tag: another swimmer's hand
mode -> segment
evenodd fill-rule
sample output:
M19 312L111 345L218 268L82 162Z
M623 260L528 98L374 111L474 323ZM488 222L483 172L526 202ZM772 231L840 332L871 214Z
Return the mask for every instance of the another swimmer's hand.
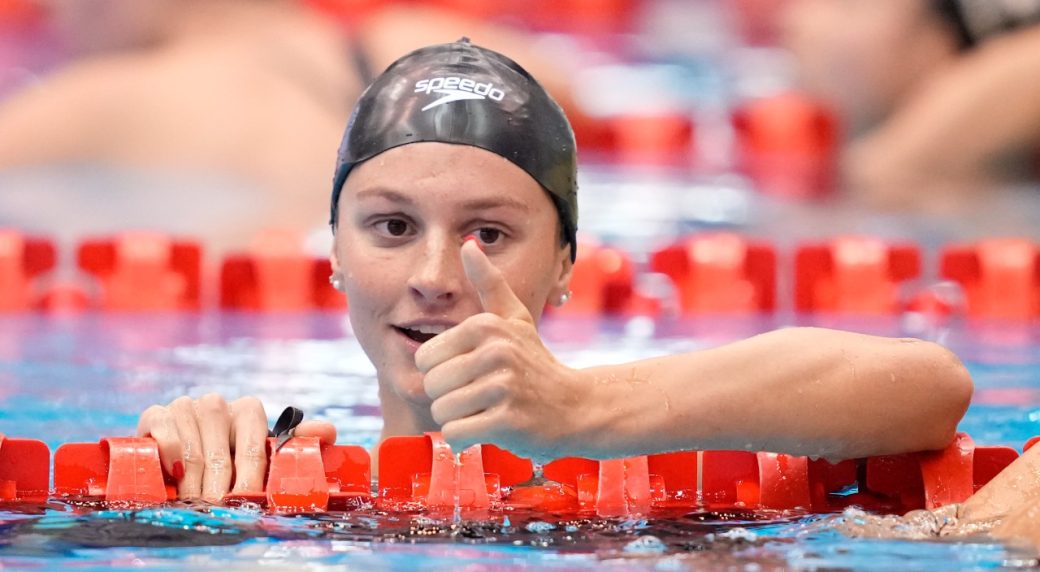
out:
M424 374L424 389L432 400L431 411L434 420L441 425L444 437L456 451L477 443L494 443L522 456L549 458L572 452L582 433L580 407L588 403L588 387L578 371L560 364L542 342L530 312L515 295L501 274L476 245L467 241L462 248L462 260L466 274L477 290L484 312L473 316L423 344L415 355L417 368Z
M154 438L158 444L162 467L178 481L178 497L182 499L202 498L217 503L229 492L261 491L263 487L267 464L266 441L268 433L268 420L262 403L255 397L243 397L229 404L218 394L208 394L196 400L186 397L178 398L166 406L152 405L141 415L137 430L138 436ZM336 438L335 428L327 422L305 421L296 428L295 436L315 436L327 443L334 443Z

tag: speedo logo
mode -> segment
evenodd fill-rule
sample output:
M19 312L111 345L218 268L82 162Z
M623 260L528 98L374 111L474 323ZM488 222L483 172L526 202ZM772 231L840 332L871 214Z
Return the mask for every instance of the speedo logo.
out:
M502 101L505 95L503 91L494 87L491 83L478 83L473 80L459 77L438 77L418 81L415 85L414 93L424 93L428 94L435 93L443 96L423 107L420 111L425 111L441 105L456 101L465 100L490 99L494 101Z

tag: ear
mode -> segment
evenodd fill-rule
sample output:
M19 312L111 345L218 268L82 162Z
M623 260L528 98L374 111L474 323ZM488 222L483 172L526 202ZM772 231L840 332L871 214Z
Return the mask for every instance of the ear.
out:
M340 265L339 258L337 251L335 238L331 245L329 258L333 274L341 274L342 272Z
M334 240L331 248L329 257L332 273L330 277L330 282L337 291L344 293L343 280L343 274L336 247L336 241Z
M564 295L569 293L569 286L573 273L573 268L574 264L571 259L571 245L567 242L557 253L557 268L555 281L549 295L549 303L554 306L559 306L560 302Z

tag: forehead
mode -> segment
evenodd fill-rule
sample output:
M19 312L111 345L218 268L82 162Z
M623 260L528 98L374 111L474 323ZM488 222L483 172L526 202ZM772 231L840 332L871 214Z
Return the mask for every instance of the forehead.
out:
M525 171L499 155L477 147L435 142L420 142L393 148L368 160L354 168L344 184L342 198L364 196L371 190L387 190L407 196L417 201L428 199L449 202L482 198L506 198L516 200L535 208L553 208L546 191Z

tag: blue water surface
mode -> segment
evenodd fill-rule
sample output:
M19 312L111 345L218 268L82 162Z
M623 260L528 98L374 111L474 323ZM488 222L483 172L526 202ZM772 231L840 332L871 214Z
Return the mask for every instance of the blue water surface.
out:
M362 511L298 516L269 515L249 506L234 509L195 504L127 510L52 502L43 506L5 506L0 511L0 562L4 568L157 569L355 568L360 569L583 569L595 567L618 569L849 569L942 570L1013 568L1034 564L1029 555L982 538L954 541L873 540L847 537L830 523L833 517L795 513L655 513L650 520L573 518L513 511L458 523L438 515ZM259 395L272 416L290 403L337 426L340 442L372 446L381 427L373 369L351 335L344 316L330 313L280 314L205 313L195 314L42 316L27 314L0 318L0 433L43 439L53 449L62 443L133 434L139 413L151 404L217 391L228 398ZM954 322L924 333L947 344L962 355L976 379L976 398L960 426L980 443L1017 446L1040 431L1040 362L1035 327ZM563 361L575 367L706 348L778 326L806 323L806 319L781 317L642 320L549 319L542 328L547 342ZM891 335L911 334L902 319L833 321L823 324Z

